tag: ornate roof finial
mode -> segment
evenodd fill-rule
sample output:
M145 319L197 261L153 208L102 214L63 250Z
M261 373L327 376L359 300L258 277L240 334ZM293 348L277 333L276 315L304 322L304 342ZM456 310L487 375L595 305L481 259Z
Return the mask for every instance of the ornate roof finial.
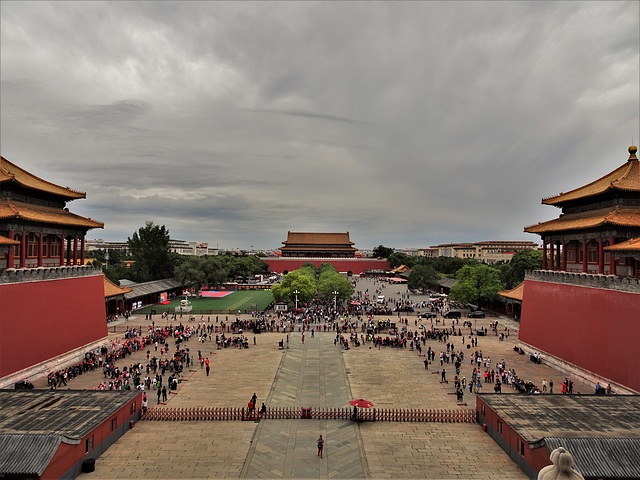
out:
M637 150L637 146L633 145L631 145L628 150L630 156L628 160L638 160L637 156L636 155Z

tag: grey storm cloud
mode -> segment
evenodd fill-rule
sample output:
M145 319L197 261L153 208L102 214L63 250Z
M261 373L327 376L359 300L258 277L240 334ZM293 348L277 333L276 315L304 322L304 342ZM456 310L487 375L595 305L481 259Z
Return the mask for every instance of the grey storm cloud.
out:
M525 226L557 216L560 211L539 205L541 198L578 187L607 173L626 161L626 149L640 134L639 2L56 2L4 1L0 3L1 155L44 179L87 192L87 199L70 203L70 210L105 222L105 229L91 232L88 237L123 241L147 220L166 225L174 238L217 244L223 248L277 248L289 231L349 231L356 246L423 247L442 242L538 239L522 232Z

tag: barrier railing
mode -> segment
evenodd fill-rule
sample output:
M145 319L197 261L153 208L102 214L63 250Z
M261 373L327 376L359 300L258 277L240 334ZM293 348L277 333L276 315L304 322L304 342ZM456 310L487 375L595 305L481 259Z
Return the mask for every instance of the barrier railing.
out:
M401 422L473 423L477 423L475 410L463 409L454 410L434 409L361 409L357 411L357 419L353 417L353 410L349 408L323 407L312 407L308 408L296 407L275 407L269 408L262 414L255 410L249 411L245 408L223 407L197 407L193 408L152 408L142 415L141 420L158 421L248 421L309 418L314 419L372 421Z

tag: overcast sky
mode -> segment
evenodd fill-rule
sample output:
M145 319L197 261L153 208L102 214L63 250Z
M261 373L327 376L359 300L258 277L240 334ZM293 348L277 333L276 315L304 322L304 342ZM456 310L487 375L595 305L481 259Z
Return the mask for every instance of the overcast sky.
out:
M173 238L203 242L226 249L278 248L289 231L349 232L357 248L367 249L380 244L400 249L448 242L540 239L523 231L523 227L559 216L560 209L540 205L541 199L586 184L622 165L628 158L627 148L640 137L639 2L504 2L55 2L1 1L1 152L8 160L45 179L87 193L87 199L70 202L70 211L105 222L105 229L89 231L88 239L124 240L148 220L167 226Z

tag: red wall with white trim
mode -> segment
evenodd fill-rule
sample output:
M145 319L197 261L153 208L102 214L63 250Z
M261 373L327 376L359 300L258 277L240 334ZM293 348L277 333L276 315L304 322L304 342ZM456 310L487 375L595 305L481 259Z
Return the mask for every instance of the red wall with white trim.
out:
M578 366L640 392L640 298L640 294L531 280L525 280L521 321L519 336L520 340Z
M98 340L107 336L103 276L92 276L33 282L4 284L0 286L0 378Z
M301 258L301 259L281 257L277 258L273 257L261 258L265 263L269 264L271 271L277 273L290 272L298 269L305 263L312 263L317 267L323 263L330 263L340 272L345 273L350 271L355 275L363 274L367 270L389 270L390 266L388 260L368 259L355 259L351 260L345 259L335 259L329 258L311 259Z

